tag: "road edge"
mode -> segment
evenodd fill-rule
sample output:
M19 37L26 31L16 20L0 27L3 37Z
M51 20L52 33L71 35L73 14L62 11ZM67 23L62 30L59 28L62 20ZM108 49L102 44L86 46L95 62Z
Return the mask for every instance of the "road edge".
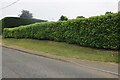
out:
M2 48L3 47L10 49L16 50L22 52L28 53L29 54L43 57L57 60L65 62L69 62L77 65L91 69L92 69L103 72L115 75L120 76L120 74L118 73L106 70L97 68L84 65L82 65L78 63L76 63L76 62L71 60L68 58L62 58L61 56L51 55L53 56L44 54L46 52L42 52L43 54L34 53L30 51L24 49L16 48L12 46L7 46L2 44Z

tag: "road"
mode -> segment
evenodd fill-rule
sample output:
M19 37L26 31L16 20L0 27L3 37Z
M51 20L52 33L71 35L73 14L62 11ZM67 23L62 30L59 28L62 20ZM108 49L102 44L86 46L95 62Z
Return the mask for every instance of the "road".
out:
M3 47L2 52L2 77L5 78L118 78L118 76L116 75L111 74L96 70L87 68L87 67L76 65L72 63L68 62L65 62L53 59L43 57L30 54L29 54L15 50L6 48Z

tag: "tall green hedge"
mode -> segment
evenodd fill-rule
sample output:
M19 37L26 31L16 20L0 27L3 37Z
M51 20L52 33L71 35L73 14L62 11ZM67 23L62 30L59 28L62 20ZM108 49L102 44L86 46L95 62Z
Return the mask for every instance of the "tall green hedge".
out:
M31 24L37 22L46 22L46 20L32 19L28 19L17 17L6 17L1 20L2 22L2 27L5 28L9 28L18 27L18 26ZM0 21L0 23L1 23L1 22Z
M22 26L14 28L5 28L4 31L3 36L6 38L22 38L39 39L43 39L67 42L68 43L76 44L84 46L100 48L111 49L115 49L115 50L119 49L119 45L120 35L118 34L120 29L119 23L120 19L118 13L113 13L115 14L111 14L98 16L87 18L81 18L65 21L51 22L37 23L24 26Z
M1 30L0 33L1 35L2 30L5 28L9 28L18 27L22 25L26 25L31 24L38 22L48 22L46 20L34 19L28 19L17 17L6 17L0 20L0 24L3 24L1 25L0 26Z

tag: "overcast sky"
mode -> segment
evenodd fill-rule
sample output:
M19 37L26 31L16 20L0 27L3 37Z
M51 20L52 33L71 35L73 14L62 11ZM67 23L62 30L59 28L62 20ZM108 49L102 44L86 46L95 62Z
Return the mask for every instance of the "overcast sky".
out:
M20 15L22 10L28 10L32 13L34 18L43 19L51 21L55 21L59 19L61 15L67 16L69 19L76 18L78 16L90 17L91 16L101 15L108 11L115 12L119 11L118 10L118 1L120 0L21 0L19 1L13 5L3 9L2 10L0 9L2 11L2 15L0 17L0 19L4 17L15 16L15 17L19 15L19 13ZM7 6L13 2L17 1L15 0L1 0L0 3L1 4L0 7L2 8L6 6ZM1 11L0 13L1 14Z

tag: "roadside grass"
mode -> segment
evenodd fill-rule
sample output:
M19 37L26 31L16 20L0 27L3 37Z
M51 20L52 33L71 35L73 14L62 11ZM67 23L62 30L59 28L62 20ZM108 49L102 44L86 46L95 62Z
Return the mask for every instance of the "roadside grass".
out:
M60 56L68 57L69 58L73 58L85 60L97 61L108 62L113 62L118 63L118 53L119 52L110 50L108 51L109 50L104 50L89 48L79 46L71 44L69 44L62 42L57 42L45 40L40 40L24 39L19 39L7 38L2 40L3 44L4 44L8 46L16 46L21 47L27 49L29 49L35 51L42 52L40 51L55 55Z

